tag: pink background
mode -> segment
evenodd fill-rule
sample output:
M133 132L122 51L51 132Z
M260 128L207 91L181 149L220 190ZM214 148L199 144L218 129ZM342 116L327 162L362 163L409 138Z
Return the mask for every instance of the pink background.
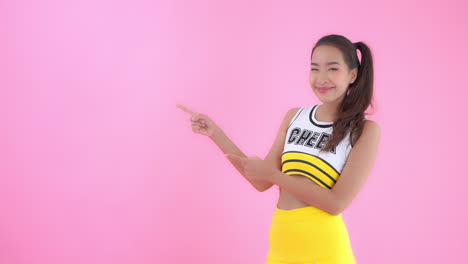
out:
M466 261L468 240L466 204L467 163L463 157L467 148L466 103L468 76L466 72L467 48L467 4L462 1L426 1L423 5L408 1L291 1L157 1L40 1L12 0L0 2L0 87L1 133L0 194L0 264L68 263L264 263L267 253L270 222L278 197L277 186L261 194L249 185L209 139L191 131L188 115L174 106L178 102L212 117L247 155L264 157L271 146L285 112L292 107L318 103L308 83L310 49L318 39L327 34L342 34L354 42L363 41L371 47L374 56L376 112L368 117L380 123L382 135L377 163L361 193L343 215L348 228L358 263L454 263Z

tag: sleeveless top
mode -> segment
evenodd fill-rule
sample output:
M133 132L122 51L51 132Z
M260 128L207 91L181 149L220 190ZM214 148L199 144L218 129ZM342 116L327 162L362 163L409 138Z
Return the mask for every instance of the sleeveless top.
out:
M319 151L325 146L333 131L333 122L324 122L316 120L316 110L321 105L314 105L300 108L291 121L289 125L282 155L282 172L286 174L297 174L305 176L319 185L325 188L332 189L339 177L346 163L348 155L353 147L350 142L350 133L348 132L341 142L329 152Z

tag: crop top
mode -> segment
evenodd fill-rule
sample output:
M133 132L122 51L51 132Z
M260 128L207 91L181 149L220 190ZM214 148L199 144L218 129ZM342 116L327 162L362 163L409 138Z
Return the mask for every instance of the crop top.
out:
M352 148L350 141L350 135L349 131L339 144L328 152L325 151L319 152L326 144L332 133L333 129L333 122L325 122L316 120L316 110L320 105L304 107L299 109L291 121L289 125L281 159L282 163L282 172L289 175L294 174L302 175L312 180L324 188L332 189L339 177L346 163L349 154Z

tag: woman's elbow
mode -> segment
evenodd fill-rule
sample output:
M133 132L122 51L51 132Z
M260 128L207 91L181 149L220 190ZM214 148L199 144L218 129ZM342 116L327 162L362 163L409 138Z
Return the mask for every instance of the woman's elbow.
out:
M267 184L260 186L256 189L260 192L263 192L271 188L273 185L272 183L267 183Z
M346 207L341 201L337 200L335 200L331 205L329 211L329 213L336 216L339 215L344 211Z

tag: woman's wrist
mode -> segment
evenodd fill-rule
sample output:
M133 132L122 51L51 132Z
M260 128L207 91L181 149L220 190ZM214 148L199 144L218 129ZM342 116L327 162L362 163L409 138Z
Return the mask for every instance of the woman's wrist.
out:
M217 140L215 139L220 137L219 136L223 134L223 132L219 127L215 127L217 128L214 128L213 134L210 136L209 137L213 140Z
M275 172L271 175L269 180L272 184L276 184L278 182L278 178L282 177L283 176L283 172L279 170L275 170Z

